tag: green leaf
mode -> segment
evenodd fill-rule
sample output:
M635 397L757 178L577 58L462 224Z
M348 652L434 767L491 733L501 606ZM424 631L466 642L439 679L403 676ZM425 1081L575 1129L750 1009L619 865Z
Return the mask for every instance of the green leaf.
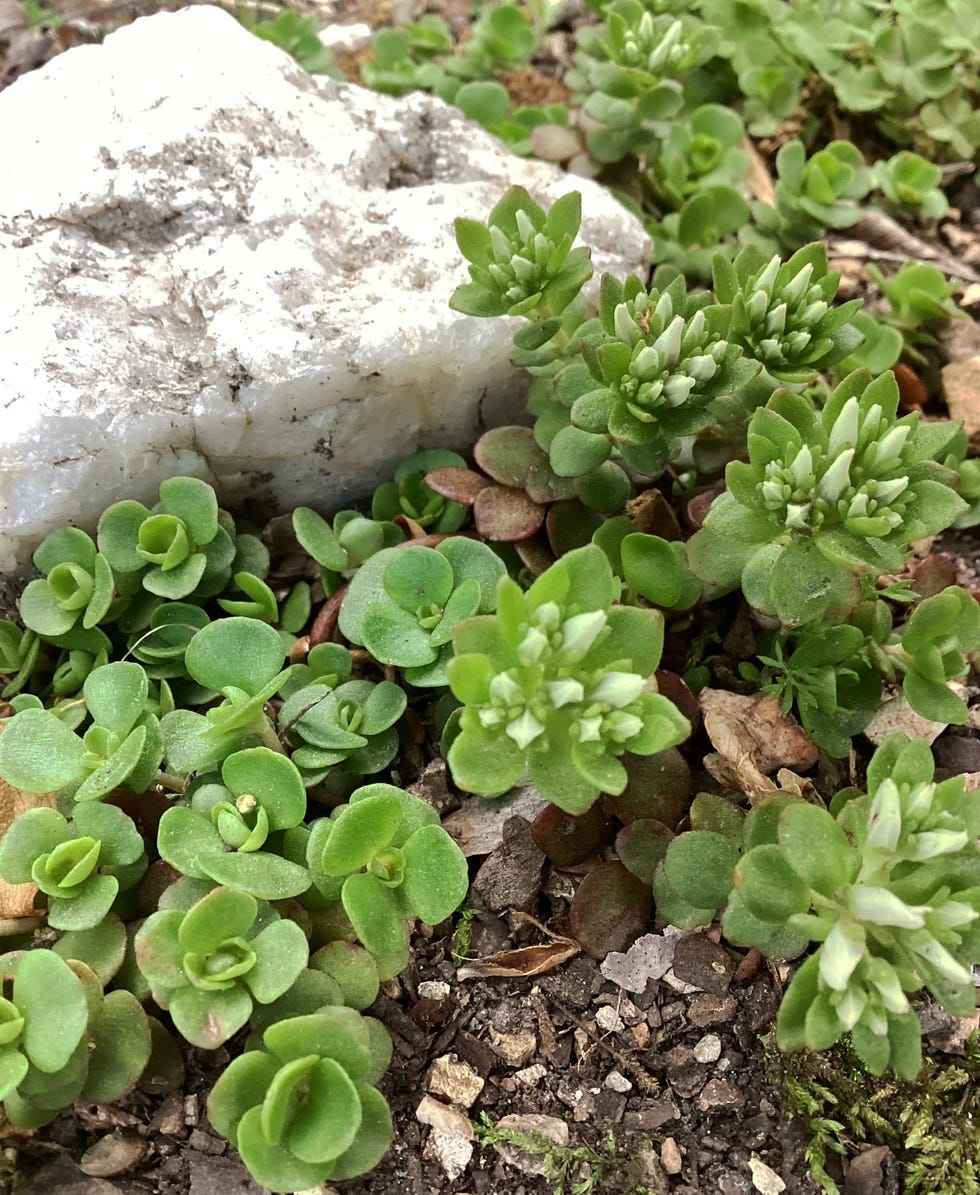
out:
M307 1077L307 1096L293 1113L287 1136L289 1150L301 1160L312 1163L331 1161L347 1150L355 1139L361 1120L360 1101L354 1084L342 1067L334 1059L325 1058L317 1062Z
M256 958L252 968L242 979L258 1003L267 1004L277 999L287 991L307 965L309 953L306 937L299 925L289 919L280 919L265 927L251 942Z
M222 765L222 779L235 797L249 793L254 794L268 815L270 832L298 825L306 813L306 792L298 770L288 757L265 747L256 747L237 752L227 758Z
M215 1130L230 1141L235 1142L238 1125L249 1108L260 1108L264 1098L279 1068L279 1063L268 1054L261 1051L250 1051L232 1060L219 1077L207 1099L207 1112L209 1121Z
M430 606L444 607L453 590L453 568L443 555L433 549L422 547L408 547L393 556L384 572L383 585L388 598L404 610L413 614L421 607Z
M404 843L405 873L401 891L412 910L425 924L435 925L444 920L460 906L469 886L468 864L460 848L440 825L428 825L418 830Z
M855 855L844 831L827 811L806 802L794 802L783 810L779 817L778 828L779 848L800 879L823 896L831 897L844 885L852 881L855 869Z
M807 1045L806 1026L807 1013L819 990L819 956L815 954L810 957L799 967L783 997L778 1013L776 1027L777 1043L780 1049L786 1052L802 1049Z
M378 795L346 806L333 822L333 828L321 855L321 866L327 875L344 876L367 866L381 851L392 843L402 819L402 807L394 797Z
M857 605L861 595L859 578L847 569L835 565L811 542L792 543L779 554L769 573L769 589L772 605L785 626L797 626L824 617L840 617Z
M281 1063L304 1058L311 1054L336 1060L354 1080L359 1080L368 1070L371 1064L370 1037L364 1018L352 1009L338 1006L319 1010L316 1014L277 1022L266 1029L262 1038L266 1047Z
M807 912L810 905L810 888L797 876L779 846L758 846L743 856L736 867L735 876L736 890L750 913L764 921L785 922L790 916Z
M101 842L100 865L121 866L132 864L140 858L144 850L143 839L132 819L118 807L106 804L89 804L76 807L73 818L76 836L91 837Z
M5 1099L18 1088L26 1076L29 1069L29 1062L25 1055L14 1046L0 1048L0 1098Z
M368 607L362 619L361 630L365 647L380 663L391 664L401 667L416 667L432 663L438 654L431 642L429 633L420 627L415 615L395 605L378 602Z
M393 1128L390 1110L383 1096L372 1087L360 1084L357 1089L361 1105L362 1117L359 1131L351 1147L333 1163L330 1173L331 1180L341 1181L367 1173L375 1168L388 1150L393 1138Z
M732 888L734 871L739 855L737 847L720 834L708 831L692 831L676 837L669 846L664 864L664 874L670 885L680 897L699 908L717 908L725 902Z
M334 941L321 948L310 958L310 968L317 973L322 972L337 983L341 998L335 1003L342 1003L357 1010L368 1008L377 997L381 985L374 956L358 944L348 942Z
M552 468L559 477L575 477L590 473L609 458L611 451L611 444L606 436L593 434L572 426L568 426L560 430L551 442L549 449L549 456Z
M135 728L105 762L89 774L75 792L75 801L80 802L100 800L114 789L123 785L140 764L147 738L147 727L142 725Z
M235 688L250 695L258 693L281 669L285 655L282 639L273 627L249 618L232 617L220 619L197 631L186 648L185 667L192 678L204 687L220 692Z
M117 990L108 993L92 1023L89 1033L90 1058L88 1072L81 1098L94 1104L108 1104L120 1099L135 1085L150 1058L151 1048L151 1034L148 1020L138 1000L129 991Z
M13 787L26 792L39 793L56 791L78 780L83 774L84 746L81 739L56 715L42 709L25 709L7 721L0 739L0 775Z
M199 857L197 867L209 878L236 891L267 900L282 900L301 895L310 887L311 877L305 868L275 854L263 851L248 852L227 852Z
M254 897L224 888L217 888L197 902L183 917L178 932L178 940L184 951L200 954L206 954L214 950L229 938L246 937L254 922L259 908Z
M378 878L371 874L361 872L348 876L344 883L341 900L360 941L373 953L384 955L393 953L403 948L407 940L407 935L402 908L391 888L384 886Z
M69 838L68 824L63 816L55 810L47 808L34 808L26 811L16 818L0 840L0 874L8 883L19 884L31 882L34 862L41 856L48 854L57 846Z
M159 489L161 505L166 512L180 518L186 526L192 541L196 546L209 543L218 532L218 506L215 493L211 486L199 479L188 477L173 477L162 482Z
M103 555L114 570L121 573L135 573L146 569L146 560L137 552L139 529L144 520L150 516L150 511L138 501L126 500L112 504L106 509L99 520L97 535L99 552Z
M217 1049L247 1023L252 1007L252 1001L247 989L238 985L217 991L204 991L192 986L183 987L170 996L168 1010L176 1028L187 1041L202 1049Z
M485 732L466 729L453 740L448 753L447 760L454 781L463 791L498 797L520 781L525 771L525 756L512 740L504 734L491 735Z
M51 1075L65 1067L81 1041L88 1022L88 1007L81 981L64 960L49 950L40 949L29 952L21 961L14 980L13 1002L26 1018L22 1041L27 1056L37 1069Z
M62 934L57 942L52 946L52 950L65 960L77 959L93 970L105 987L123 965L127 940L125 928L119 917L110 914L98 925L90 929L73 931Z

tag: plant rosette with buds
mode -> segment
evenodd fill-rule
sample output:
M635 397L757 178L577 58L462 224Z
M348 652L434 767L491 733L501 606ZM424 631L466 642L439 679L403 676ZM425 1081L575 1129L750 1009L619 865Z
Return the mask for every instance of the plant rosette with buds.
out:
M391 1115L386 1102L374 1086L385 1069L384 1054L379 1062L367 1021L352 1009L336 1007L278 1022L265 1030L262 1049L248 1052L233 1060L214 1086L208 1100L208 1116L214 1128L236 1146L255 1181L277 1193L314 1189L325 1181L351 1178L371 1170L381 1160L393 1137Z
M756 610L794 627L824 617L845 617L862 599L862 580L901 571L908 543L934 534L953 523L967 507L951 487L956 475L933 460L956 434L956 423L923 423L916 412L896 420L899 392L893 373L874 379L863 369L850 375L835 389L819 413L805 397L781 390L754 414L749 426L749 462L732 461L726 469L726 492L713 502L704 524L688 543L688 562L693 572L709 583L733 589L740 583L746 598Z
M907 996L925 987L954 1016L972 1016L977 1002L972 970L980 958L980 807L959 776L939 784L933 783L933 760L927 744L897 734L876 752L869 767L867 795L849 789L835 797L831 812L806 802L793 802L779 813L777 842L748 850L735 868L735 893L724 920L726 936L739 945L753 938L758 924L784 925L820 947L798 970L782 1002L777 1019L777 1040L781 1049L826 1049L849 1031L856 1053L872 1074L881 1074L889 1064L905 1079L914 1079L921 1065L920 1024Z
M308 965L309 951L306 936L296 922L280 917L268 904L260 904L252 896L218 886L185 910L166 908L151 914L136 933L135 958L157 1004L168 1011L182 1037L202 1049L216 1049L248 1022L254 1003L269 1004L285 994Z
M347 804L312 825L307 847L307 861L315 886L329 900L340 900L358 938L370 952L380 957L400 954L408 946L407 921L416 917L429 926L439 924L460 906L468 889L468 868L461 850L441 825L436 811L425 802L393 786L379 783L357 788Z
M663 617L654 610L614 605L619 590L606 555L595 544L567 553L536 580L526 594L509 578L500 582L497 615L468 619L456 629L449 673L453 693L464 705L447 757L455 781L465 790L495 797L519 782L526 773L544 796L569 813L579 813L592 806L600 792L621 793L628 777L618 757L625 752L650 755L680 743L690 734L689 724L670 701L656 692L653 675L659 663L663 639Z

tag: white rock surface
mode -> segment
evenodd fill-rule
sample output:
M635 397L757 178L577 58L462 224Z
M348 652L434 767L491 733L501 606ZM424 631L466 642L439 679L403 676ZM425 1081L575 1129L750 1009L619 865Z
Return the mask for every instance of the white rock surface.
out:
M503 416L522 385L507 361L511 341L503 323L462 318L446 307L452 288L466 277L450 231L456 214L481 218L510 183L524 183L544 203L577 186L584 196L583 240L595 247L596 270L636 271L650 248L639 224L596 184L520 159L441 102L419 94L399 101L352 85L312 78L275 47L254 37L218 8L196 7L148 17L109 36L103 46L73 49L0 95L0 573L22 564L43 535L68 520L91 529L101 508L126 495L151 500L162 478L186 472L212 481L228 506L250 499L266 512L303 503L328 509L368 493L400 457L426 445L468 446L481 425Z

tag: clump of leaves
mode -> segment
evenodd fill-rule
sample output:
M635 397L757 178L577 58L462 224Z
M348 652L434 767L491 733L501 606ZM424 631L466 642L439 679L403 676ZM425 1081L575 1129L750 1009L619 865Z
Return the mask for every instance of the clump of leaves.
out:
M731 462L726 471L727 491L713 503L703 526L688 543L688 560L695 574L712 584L729 587L740 584L751 606L791 627L827 616L844 617L862 597L862 577L873 579L885 572L900 572L908 543L948 527L966 508L951 486L954 476L931 458L942 452L957 430L952 423L922 423L915 413L897 420L898 388L891 372L873 380L866 371L855 371L836 388L819 414L808 399L782 390L754 415L749 427L749 462Z
M331 818L314 822L308 842L307 860L314 883L327 899L340 900L360 941L376 956L399 955L408 945L406 921L415 917L432 926L446 919L463 902L468 886L468 871L464 855L440 824L437 811L419 799L387 783L363 786L352 793L349 804L339 807Z
M953 299L957 286L949 283L943 273L935 267L922 262L905 262L893 276L887 277L871 263L867 269L891 307L880 317L883 322L899 331L908 346L936 344L934 333L939 325L948 320L966 318Z
M77 625L90 629L110 617L116 595L113 571L108 560L86 533L73 526L56 530L45 539L34 554L33 563L46 577L30 582L23 592L20 603L21 616L27 628L47 636L64 635Z
M392 1139L391 1115L386 1102L372 1084L379 1078L378 1053L366 1020L351 1008L335 1007L278 1022L265 1030L262 1050L250 1050L233 1061L218 1080L208 1099L208 1116L214 1128L234 1144L255 1180L271 1190L287 1192L312 1189L328 1179L343 1180L369 1171L380 1161Z
M401 516L408 517L419 526L437 534L451 533L462 527L467 517L465 505L444 498L426 484L425 475L432 469L452 467L465 467L466 461L456 453L444 450L431 450L414 454L399 465L392 480L383 484L374 493L371 506L372 516L378 523L391 522Z
M267 1005L285 994L306 966L310 955L306 938L297 923L281 917L268 905L258 903L251 895L218 886L183 911L172 907L152 913L138 930L135 941L136 961L158 1005L167 1010L184 1039L204 1049L216 1049L248 1022L255 1001Z
M519 782L526 772L541 792L562 809L578 814L593 804L600 792L617 793L624 789L628 775L617 757L627 751L642 755L662 751L684 740L690 727L671 702L656 692L652 677L659 663L663 639L663 617L654 610L614 605L617 587L606 555L594 544L566 554L539 577L525 594L509 577L499 583L496 615L468 619L456 629L449 678L454 695L465 704L447 757L455 780L465 790L496 796Z
M908 209L922 219L940 219L948 209L948 202L940 187L942 176L941 168L929 162L920 155L909 151L902 151L886 161L877 162L873 171L874 183L893 207Z
M336 79L344 79L343 73L338 70L332 51L322 43L319 37L317 19L312 16L303 17L293 10L285 9L273 18L255 22L249 26L251 32L260 38L270 42L289 54L311 74L324 74Z
M332 525L310 508L300 507L293 512L292 519L294 531L300 544L321 567L321 578L324 589L328 594L335 592L374 554L405 540L405 533L393 522L370 519L353 510L340 511L334 518Z
M958 1017L972 1014L976 999L971 970L980 956L977 834L980 829L976 804L960 777L935 785L931 753L926 744L897 734L875 753L868 770L868 794L847 790L837 796L830 812L804 801L791 803L779 813L776 843L754 846L737 862L734 894L724 920L725 934L737 944L756 945L759 922L774 929L783 925L821 946L798 970L780 1006L776 1037L782 1049L825 1049L849 1031L856 1054L874 1075L891 1066L903 1077L915 1077L921 1064L920 1026L907 995L925 987L941 1005Z

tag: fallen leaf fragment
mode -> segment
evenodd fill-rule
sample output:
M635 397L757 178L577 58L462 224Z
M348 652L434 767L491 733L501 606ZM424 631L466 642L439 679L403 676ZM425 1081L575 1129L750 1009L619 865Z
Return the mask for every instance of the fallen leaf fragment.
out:
M880 706L863 733L875 746L879 746L895 733L903 733L914 739L922 739L930 746L946 728L946 723L929 720L914 711L903 694L900 692ZM954 681L947 686L962 697L966 693L963 686Z
M526 947L471 961L457 971L457 978L461 980L472 978L529 978L551 971L582 952L580 945L569 939L559 938L553 942Z
M33 907L38 888L32 883L12 884L0 879L0 936L18 933L31 928L42 914ZM12 823L20 814L30 809L40 807L54 807L55 794L29 794L16 789L0 778L0 840L4 836Z
M963 419L964 430L973 449L980 447L980 356L973 356L963 360L950 362L942 367L941 374L942 388L951 419Z
M884 1181L883 1166L891 1151L888 1146L877 1146L865 1150L854 1158L849 1166L843 1190L845 1195L884 1195Z
M646 990L648 980L663 978L673 963L677 940L676 936L648 934L640 938L624 953L614 952L607 955L600 965L600 970L604 977L610 980L626 991L641 994Z

